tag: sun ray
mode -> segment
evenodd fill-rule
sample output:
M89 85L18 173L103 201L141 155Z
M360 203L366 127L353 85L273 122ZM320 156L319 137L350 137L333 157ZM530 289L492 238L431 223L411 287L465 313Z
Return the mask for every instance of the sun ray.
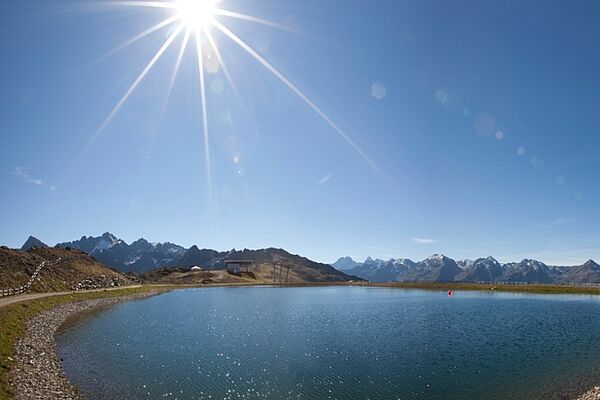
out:
M84 149L84 154L85 154L112 120L119 111L123 105L138 86L141 83L148 73L168 48L179 34L184 27L178 27L168 38L139 75L123 96L112 110L107 117L96 131Z
M155 1L107 1L105 2L97 3L97 4L105 6L137 7L146 8L156 8L175 9L177 4L173 2Z
M205 165L207 177L207 185L209 201L209 208L212 208L213 204L213 196L212 177L209 141L208 120L206 101L205 79L202 42L201 41L202 39L199 31L194 31L197 53L200 87L200 91L202 114L203 133L204 141L205 161Z
M363 158L367 162L370 167L376 171L386 179L390 180L384 172L349 136L326 114L307 96L279 71L251 47L221 23L215 20L212 24L216 27L261 64L283 83L297 96L315 112Z
M135 36L123 43L100 58L98 61L102 61L108 58L131 45L136 42L157 31L173 23L179 19L179 16L174 15L144 31Z
M216 56L218 61L229 84L239 104L242 105L241 98L234 82L223 59L219 49L210 30L206 29L205 28L204 33Z
M168 104L170 100L173 88L177 77L179 73L180 66L191 35L190 31L186 29L186 32L182 41L176 61L173 72L171 76L168 88L160 111L159 118L159 129L162 124L163 118L167 109ZM158 128L153 130L150 136L148 149L147 154L151 152L155 141L158 134Z
M224 9L215 9L214 12L215 15L219 15L227 17L230 17L255 23L287 31L295 33L300 33L287 26L268 20L249 15L228 10Z
M171 77L165 98L161 112L161 116L163 115L172 92L182 61L183 57L189 41L191 33L187 28L177 57L172 76Z

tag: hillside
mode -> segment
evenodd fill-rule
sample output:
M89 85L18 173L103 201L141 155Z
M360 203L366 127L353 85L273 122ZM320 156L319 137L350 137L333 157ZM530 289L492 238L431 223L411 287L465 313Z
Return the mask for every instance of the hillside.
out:
M272 283L269 281L265 281L258 277L252 272L242 272L239 276L234 274L229 273L225 270L201 271L191 271L190 268L178 267L167 267L151 270L139 275L139 278L146 284L194 285L205 284L245 284Z
M201 249L193 245L179 261L179 266L187 266L198 265L207 270L225 270L225 260L251 260L255 263L251 269L258 281L273 282L273 267L282 267L286 275L289 267L288 281L294 283L319 282L344 282L361 279L355 276L348 275L326 264L315 262L307 258L292 254L282 249L271 248L256 250L245 249L240 251L233 250L226 252L218 252L213 250Z
M81 251L53 248L35 248L25 251L14 250L4 247L0 247L0 288L6 289L19 287L27 283L35 270L43 261L54 261L62 257L61 262L42 268L39 276L31 288L31 292L45 292L96 288L128 285L132 282L122 274L103 265Z

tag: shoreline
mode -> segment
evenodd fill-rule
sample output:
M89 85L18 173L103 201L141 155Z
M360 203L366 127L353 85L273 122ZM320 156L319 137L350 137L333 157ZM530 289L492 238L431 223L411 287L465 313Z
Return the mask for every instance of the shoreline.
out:
M577 400L596 400L600 399L600 387L596 386L576 399Z
M16 341L12 354L8 358L12 365L5 381L8 398L21 400L38 399L83 399L77 388L69 382L64 372L56 351L56 334L60 331L61 327L79 316L103 307L108 307L121 303L160 294L177 288L169 285L169 287L149 287L149 291L89 299L74 299L42 311L24 321L24 334ZM600 400L600 386L595 386L579 395L571 400ZM382 287L417 289L427 289L422 285L403 285L371 284L355 284L353 286ZM435 290L442 290L443 284L433 286L429 285L428 289ZM180 289L197 287L202 288L207 288L214 285L203 285L201 286L185 286ZM469 290L483 290L478 286ZM307 285L289 285L294 287ZM4 398L0 392L0 399Z
M13 352L15 364L8 377L8 384L14 394L12 398L19 400L56 398L57 399L79 399L83 398L76 387L69 382L62 368L56 349L56 335L62 325L72 318L83 313L129 301L145 298L160 293L151 291L121 297L93 299L66 303L45 311L30 319L26 323L24 336L17 341Z
M92 311L97 308L108 307L121 303L157 295L171 290L167 288L138 288L111 291L48 297L14 304L0 308L0 319L1 325L0 333L0 399L24 399L81 399L79 392L66 378L56 352L56 341L55 336L63 324L83 313Z

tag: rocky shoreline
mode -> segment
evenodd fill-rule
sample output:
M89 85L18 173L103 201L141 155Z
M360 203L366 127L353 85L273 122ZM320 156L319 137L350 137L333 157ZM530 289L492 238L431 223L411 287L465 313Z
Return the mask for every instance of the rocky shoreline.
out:
M581 396L576 399L578 400L600 400L600 387L598 386L583 394L582 396Z
M39 314L26 322L25 335L17 341L13 355L15 365L11 370L8 379L9 386L14 394L12 398L17 400L50 399L82 399L81 393L68 381L63 371L56 352L55 333L70 317L93 308L107 306L126 301L153 295L159 292L149 292L114 298L102 298L64 304Z

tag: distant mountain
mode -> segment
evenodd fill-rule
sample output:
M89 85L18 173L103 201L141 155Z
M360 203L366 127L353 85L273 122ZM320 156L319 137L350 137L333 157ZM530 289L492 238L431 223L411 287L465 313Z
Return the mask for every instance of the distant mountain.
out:
M200 249L195 245L189 249L179 258L175 260L175 264L181 266L189 266L196 265L208 269L215 269L224 268L223 262L225 258L225 254L211 249Z
M29 237L23 245L22 244L21 250L25 251L29 250L33 248L47 248L48 246L44 243L38 239L32 236L29 236Z
M436 254L418 263L412 268L407 271L402 277L402 281L420 281L443 282L447 282L454 281L455 277L463 271L458 266L455 261L441 254Z
M102 235L98 237L91 237L83 236L78 240L58 244L54 247L63 248L74 248L82 251L88 254L98 253L111 247L121 241L112 234L107 232Z
M337 261L330 265L332 266L336 269L340 271L345 271L350 270L360 265L361 264L355 261L350 257L342 257L337 260Z
M600 265L593 261L589 260L584 264L580 266L571 267L564 273L560 276L559 281L563 283L571 283L575 284L586 283L600 283Z
M504 270L501 264L491 256L486 258L479 258L475 260L464 260L458 263L457 263L463 270L455 278L456 281L472 282L494 282L499 280L504 274Z
M455 277L463 270L458 267L455 261L445 256L436 254L420 262L415 262L409 259L394 259L386 260L368 258L361 264L346 272L360 277L373 282L404 281L427 281L436 282L453 281Z
M186 250L182 247L171 243L151 243L144 239L140 239L134 242L130 245L108 232L98 237L88 237L84 236L79 240L57 244L56 247L61 248L72 248L81 250L103 263L124 272L142 272L159 267L171 265L185 254Z
M600 266L591 260L580 266L571 267L557 266L548 266L540 261L527 259L517 262L503 264L492 257L455 261L445 256L437 254L417 263L404 259L391 259L387 261L369 258L347 272L373 282L402 281L413 282L499 282L548 284L553 283L575 284L588 283L600 283Z
M373 259L369 257L364 262L345 272L355 275L373 282L384 282L401 280L402 276L411 268L415 266L414 262L408 259L393 259L387 260Z
M534 260L525 259L518 263L513 263L505 264L504 267L505 271L501 279L502 282L517 282L540 283L551 283L554 281L550 276L550 268L544 263Z

